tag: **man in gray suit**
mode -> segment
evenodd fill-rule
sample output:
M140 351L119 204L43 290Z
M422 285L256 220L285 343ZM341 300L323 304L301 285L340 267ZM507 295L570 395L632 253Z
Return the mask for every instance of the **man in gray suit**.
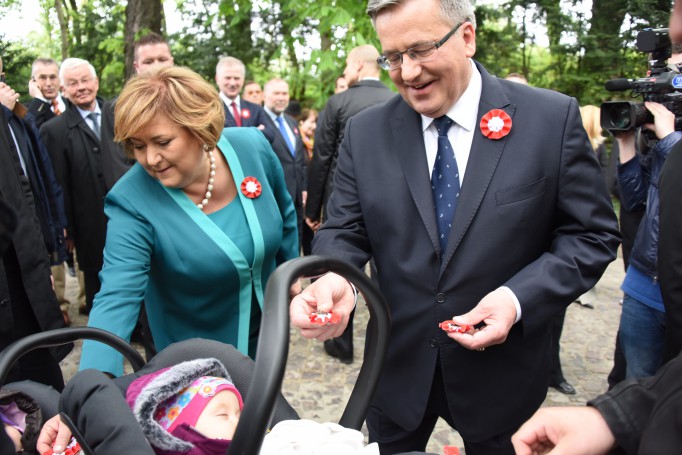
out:
M616 255L619 239L616 219L598 163L583 129L576 100L561 94L495 78L472 59L476 49L474 9L468 0L369 0L368 9L382 46L381 63L402 95L361 112L349 120L339 154L334 190L327 207L328 217L313 241L313 254L335 257L362 267L371 256L376 261L378 284L391 309L391 329L387 355L366 419L370 440L378 442L382 454L424 450L439 416L462 435L467 455L513 455L511 435L544 402L549 382L550 355L548 322L582 293L593 286ZM323 340L342 334L353 306L353 290L342 277L328 273L310 285L290 303L292 322L306 336ZM341 323L319 327L310 322L310 312L338 312ZM438 324L451 318L464 332L445 331Z
M376 61L380 54L373 45L364 45L352 49L347 56L344 77L350 87L346 90L330 97L318 122L314 144L314 152L308 176L308 195L305 211L305 221L313 231L317 230L322 220L322 213L332 192L339 147L343 139L346 123L352 116L369 107L384 102L396 95L379 80L381 68ZM352 319L341 337L325 341L324 345L327 353L345 363L351 363L353 359Z

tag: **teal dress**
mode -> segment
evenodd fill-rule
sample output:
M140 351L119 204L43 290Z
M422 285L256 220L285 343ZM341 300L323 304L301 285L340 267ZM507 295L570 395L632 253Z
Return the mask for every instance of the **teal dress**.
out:
M137 164L123 176L106 197L105 212L109 218L103 268L99 275L103 286L95 299L88 326L101 328L129 340L144 301L154 343L159 350L175 342L197 337L233 344L243 353L252 355L259 326L265 284L276 266L299 255L295 209L287 190L281 165L264 136L256 128L227 128L217 145L228 162L237 186L237 196L229 205L207 216L179 189L166 188ZM92 368L118 375L123 373L122 356L104 344L87 340L83 346L80 369ZM245 177L254 177L262 186L261 195L249 199L240 189Z

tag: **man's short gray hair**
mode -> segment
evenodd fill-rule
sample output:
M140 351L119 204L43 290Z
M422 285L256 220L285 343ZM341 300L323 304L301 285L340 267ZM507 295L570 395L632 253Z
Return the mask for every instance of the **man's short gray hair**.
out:
M474 8L469 0L440 0L440 4L441 16L453 26L456 24L467 21L472 23L476 29L476 22ZM382 11L398 6L408 1L417 1L415 0L369 0L366 11L374 24L377 17Z
M222 67L239 67L242 73L242 77L245 77L246 72L246 68L244 63L240 60L234 57L230 56L222 56L219 60L216 66L216 73L217 75Z
M78 58L66 58L62 63L59 69L59 75L60 83L64 86L64 72L67 70L82 66L87 65L93 78L97 77L96 71L92 64L91 64L86 60Z

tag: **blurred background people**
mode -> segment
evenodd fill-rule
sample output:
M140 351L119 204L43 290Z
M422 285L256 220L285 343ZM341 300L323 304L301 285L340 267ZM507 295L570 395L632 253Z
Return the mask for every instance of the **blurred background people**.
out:
M259 83L254 81L246 81L243 88L242 97L243 100L262 106L263 104L263 92L261 87Z

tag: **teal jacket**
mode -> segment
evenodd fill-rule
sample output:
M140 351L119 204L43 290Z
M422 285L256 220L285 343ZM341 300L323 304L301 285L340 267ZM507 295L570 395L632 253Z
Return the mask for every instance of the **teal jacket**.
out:
M263 292L268 278L277 265L298 256L299 249L295 210L286 187L281 166L265 137L256 128L225 128L217 146L228 162L237 186L237 197L224 208L207 216L179 189L166 188L137 164L123 176L106 197L105 212L109 218L103 268L99 275L103 286L95 299L88 325L108 330L129 341L142 303L144 301L155 346L160 350L174 342L199 337L233 344L244 354L253 354L260 323L258 306L262 307ZM112 349L98 342L86 341L83 346L80 369L93 368L119 375L123 372L122 357ZM240 188L245 177L255 177L262 186L262 193L256 198L247 198Z

